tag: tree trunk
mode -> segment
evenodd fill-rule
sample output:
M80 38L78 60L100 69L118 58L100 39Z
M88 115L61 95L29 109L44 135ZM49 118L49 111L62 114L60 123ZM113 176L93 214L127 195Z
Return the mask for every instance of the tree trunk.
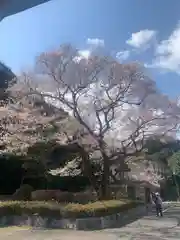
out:
M107 154L102 153L103 159L103 170L102 174L101 187L101 199L102 199L106 200L110 198L110 191L109 187L110 183L110 169L108 156L105 155Z
M180 191L178 183L175 175L173 173L173 176L176 187L177 197L179 201L180 199Z
M82 147L80 153L81 151L82 165L82 171L83 171L85 176L88 177L89 180L92 186L96 192L99 199L99 186L97 180L95 176L90 162L89 155Z

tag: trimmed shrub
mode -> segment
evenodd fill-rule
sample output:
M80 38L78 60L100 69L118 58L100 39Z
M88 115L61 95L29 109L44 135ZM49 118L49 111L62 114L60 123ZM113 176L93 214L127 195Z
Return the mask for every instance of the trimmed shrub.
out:
M73 193L65 192L63 192L59 190L36 190L38 191L33 191L31 195L31 199L35 201L47 201L54 200L58 202L72 202L73 200Z
M56 189L67 192L78 192L83 191L86 189L91 185L89 179L83 176L52 176L52 175L48 177L47 188L50 189Z
M47 201L54 200L58 202L65 203L71 203L71 202L75 203L79 203L83 204L96 201L97 199L97 195L94 193L89 191L83 192L74 193L70 192L63 192L59 190L36 190L31 193L31 199L34 201Z
M27 177L23 179L23 184L27 184L32 186L34 190L39 189L46 189L47 184L47 180L46 178L37 176L36 179L34 176L33 178L29 177L29 178Z
M68 203L73 202L73 193L69 192L62 192L58 195L56 195L56 201L60 202L61 203Z
M44 201L55 200L56 198L56 196L60 195L61 191L57 190L35 190L37 191L33 191L31 194L31 199L34 201Z
M75 218L79 218L96 217L106 216L117 213L121 212L126 211L135 207L139 204L140 204L140 202L126 201L110 200L108 201L99 201L92 203L84 204L69 204L64 207L65 211L64 210L65 217Z
M37 214L43 217L52 217L60 219L61 218L82 218L106 216L128 210L135 207L141 203L139 202L127 201L109 200L111 201L97 202L86 204L59 204L55 202L40 202L36 201L32 202L22 202L14 201L0 202L0 216L19 215L28 215Z
M12 154L0 154L0 194L5 195L13 194L16 190L16 189L20 187L21 182L23 175L23 168L22 170L23 159L22 157L16 156Z
M61 217L61 214L60 214L62 210L61 205L56 203L56 202L35 201L26 202L24 201L7 201L5 202L0 202L0 216L15 216L28 215L30 216L34 214L37 214L43 217L43 216L52 217Z
M85 191L87 192L82 192L74 193L73 196L73 201L71 202L76 203L85 204L90 202L94 202L97 201L97 194L95 192Z
M22 185L19 189L15 190L17 191L13 194L12 199L15 200L25 200L23 201L31 200L31 194L33 190L33 189L30 185L24 184L26 185Z

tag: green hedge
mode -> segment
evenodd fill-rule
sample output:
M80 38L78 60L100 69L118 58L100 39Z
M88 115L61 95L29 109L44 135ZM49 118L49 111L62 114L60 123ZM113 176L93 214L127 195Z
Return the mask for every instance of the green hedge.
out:
M0 202L0 216L17 215L28 215L37 214L41 216L61 218L84 218L98 216L104 216L109 215L127 210L135 207L140 204L142 204L140 202L128 201L111 200L109 201L97 202L86 204L59 204L55 202L26 202L14 201Z
M135 207L140 204L142 204L140 202L126 201L127 202L116 200L112 200L108 201L100 201L83 205L81 204L68 204L68 205L64 207L66 216L72 218L78 218L97 217L106 216L117 213L121 212L126 211Z
M0 194L6 195L11 194L13 194L20 185L22 180L23 172L22 166L23 162L21 157L13 155L14 154L0 154Z
M50 175L52 176L48 176L47 187L47 189L49 189L53 190L58 189L62 191L75 192L83 191L84 190L89 186L90 186L90 182L88 178L83 176L54 176Z

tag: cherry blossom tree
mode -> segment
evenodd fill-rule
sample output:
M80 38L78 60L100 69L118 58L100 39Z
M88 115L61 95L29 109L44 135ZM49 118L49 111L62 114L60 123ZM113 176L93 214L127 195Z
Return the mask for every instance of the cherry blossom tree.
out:
M89 165L89 161L92 157L94 153L98 152L98 157L101 161L102 167L102 176L100 182L100 190L102 198L107 198L109 190L110 176L113 178L111 170L111 165L114 161L119 162L130 156L142 151L144 145L144 141L153 135L175 134L178 126L179 114L179 107L158 91L154 82L145 74L145 70L139 63L122 64L109 57L95 56L84 58L79 51L66 44L55 52L43 53L37 58L34 75L25 75L21 77L25 79L27 88L16 91L16 99L32 95L37 96L54 105L58 109L63 109L68 112L70 116L76 120L81 127L70 137L65 130L64 125L61 125L61 129L65 134L70 142L76 142L82 151L85 160L85 165Z

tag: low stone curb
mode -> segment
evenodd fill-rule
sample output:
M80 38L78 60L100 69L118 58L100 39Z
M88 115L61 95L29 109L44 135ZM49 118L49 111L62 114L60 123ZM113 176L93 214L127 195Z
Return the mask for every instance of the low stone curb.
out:
M120 225L129 220L133 220L133 218L135 218L143 216L147 214L147 210L145 206L139 206L137 207L132 209L124 212L103 217L96 217L77 219L55 219L44 217L39 216L35 214L36 215L28 216L25 215L21 216L6 216L0 217L0 226L29 226L37 228L65 229L84 230L98 230L108 228L116 227Z
M173 201L169 202L171 201L165 201L167 202L163 202L163 206L166 207L171 207L172 205L172 207L176 206L180 206L180 201Z

